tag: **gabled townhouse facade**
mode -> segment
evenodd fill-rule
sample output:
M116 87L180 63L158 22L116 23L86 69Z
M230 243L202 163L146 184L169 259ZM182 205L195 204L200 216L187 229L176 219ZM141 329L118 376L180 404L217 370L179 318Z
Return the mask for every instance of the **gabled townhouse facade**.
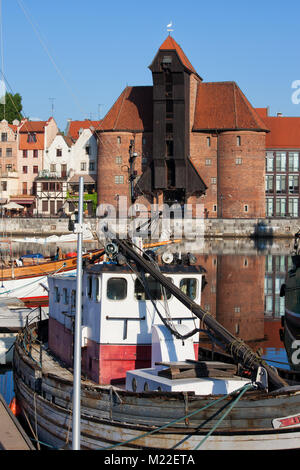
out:
M66 130L66 135L74 141L71 154L72 161L70 175L68 180L69 208L70 212L74 211L77 205L78 199L79 179L82 175L84 179L84 188L86 209L87 213L91 215L95 210L95 206L97 199L97 172L98 144L96 131L101 125L101 120L97 121L92 121L87 119L83 121L73 121L69 120Z
M99 126L99 121L93 121L86 120L82 121L69 121L65 134L58 132L49 146L45 149L43 169L39 171L38 175L35 179L36 187L36 204L35 215L42 215L51 216L58 215L69 215L75 211L78 203L78 195L79 177L83 175L85 193L93 195L96 191L97 161L97 141L94 134L94 126ZM85 198L89 214L93 214L92 202L93 196Z
M29 214L33 214L35 209L36 179L44 166L45 149L48 148L58 132L58 127L52 116L46 121L31 121L24 119L18 129L18 143L17 166L17 170L19 177L18 193L12 196L11 200L24 206Z
M43 169L39 171L39 173L35 180L36 186L36 208L35 213L37 216L42 215L50 216L61 215L66 212L67 184L67 180L69 176L72 162L71 156L73 139L64 136L60 131L55 137L48 148L45 149Z
M4 204L9 201L11 196L17 193L19 184L17 168L18 148L18 129L20 122L16 120L11 125L5 120L0 121L0 200L2 204Z

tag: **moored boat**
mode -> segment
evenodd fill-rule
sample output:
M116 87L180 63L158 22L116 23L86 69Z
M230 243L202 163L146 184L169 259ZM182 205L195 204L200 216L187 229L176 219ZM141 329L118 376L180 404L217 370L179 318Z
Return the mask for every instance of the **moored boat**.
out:
M81 426L81 449L123 449L228 450L291 449L299 447L300 429L300 379L296 373L270 367L240 340L234 337L200 307L203 270L197 265L179 265L158 266L157 261L135 252L126 241L116 240L107 251L113 255L111 263L85 267L83 276L82 337ZM19 406L38 432L36 438L56 448L70 448L72 441L72 423L74 308L75 277L49 277L49 318L44 347L41 328L36 343L29 355L24 337L34 337L24 332L19 337L15 348L14 365L14 383ZM208 352L199 347L199 334L205 333L222 343L226 353Z
M295 234L294 250L291 255L292 262L293 264L292 268L288 271L285 283L281 285L280 296L285 298L285 316L287 320L293 327L300 328L300 298L299 294L300 290L300 258L299 247L300 231Z
M20 266L4 266L0 268L0 298L5 297L16 297L24 301L33 303L38 302L42 305L47 305L48 301L48 290L47 277L52 274L59 273L65 273L76 272L77 254L75 253L71 256L67 256L56 259L38 259L39 262L29 263L24 263ZM82 255L83 260L88 260L93 259L97 260L103 255L103 250L99 249L95 249L87 252Z

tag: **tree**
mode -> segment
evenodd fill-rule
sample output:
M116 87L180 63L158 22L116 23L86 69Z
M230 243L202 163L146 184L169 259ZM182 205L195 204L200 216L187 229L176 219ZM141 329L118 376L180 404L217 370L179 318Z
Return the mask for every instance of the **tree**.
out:
M11 123L16 119L20 121L21 121L22 117L22 113L21 115L22 109L22 98L20 94L18 93L14 94L6 92L5 97L5 104L0 104L0 121L4 119Z

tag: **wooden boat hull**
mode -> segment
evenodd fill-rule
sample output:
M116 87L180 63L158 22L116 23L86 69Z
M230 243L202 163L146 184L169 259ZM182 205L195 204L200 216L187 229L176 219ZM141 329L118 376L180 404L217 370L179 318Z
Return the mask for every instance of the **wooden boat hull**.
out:
M37 301L44 305L48 298L48 294L43 285L48 287L47 279L48 275L59 273L67 273L69 274L76 273L77 263L77 256L54 261L43 262L41 263L11 268L5 268L0 270L0 297L16 297L22 300L34 302ZM103 250L93 250L88 253L83 255L83 259L88 259L103 252Z
M81 449L152 450L160 449L195 450L222 415L224 405L232 403L232 397L227 397L220 403L215 402L217 396L198 396L189 392L151 392L135 393L82 381L81 400ZM38 439L57 449L70 448L72 439L72 405L73 379L70 371L60 366L43 351L43 376L40 368L34 360L24 353L19 340L15 346L14 359L14 380L16 397L23 414L30 420L33 429L37 429ZM300 447L300 426L294 423L289 427L275 428L272 423L274 419L300 414L300 387L288 391L280 390L269 394L261 391L247 392L233 408L216 430L201 446L200 450L265 450L292 449ZM185 415L201 410L185 419ZM203 409L204 406L213 403L211 408ZM166 427L153 433L157 428L162 426ZM50 366L47 373L47 360Z

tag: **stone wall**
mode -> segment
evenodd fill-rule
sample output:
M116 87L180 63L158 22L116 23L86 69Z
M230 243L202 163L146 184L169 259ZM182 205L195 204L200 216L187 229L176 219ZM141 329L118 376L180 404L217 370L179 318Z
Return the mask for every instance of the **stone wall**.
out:
M183 226L181 220L176 220L176 229L174 234L175 238L181 238L180 235L193 238L193 233L198 238L199 236L223 238L229 237L234 238L255 237L286 238L294 237L294 235L300 228L300 220L296 218L287 218L283 219L202 219L198 221L192 220L185 221L185 226ZM8 237L12 234L19 236L42 236L70 234L68 218L19 218L4 218L0 219L0 230L4 238ZM88 218L85 221L94 232L97 227L97 219ZM174 227L174 221L170 220L170 228L173 233ZM123 234L126 230L124 222L122 230ZM113 223L111 227L114 231L117 228ZM167 229L163 232L167 233ZM140 221L139 225L143 222Z

